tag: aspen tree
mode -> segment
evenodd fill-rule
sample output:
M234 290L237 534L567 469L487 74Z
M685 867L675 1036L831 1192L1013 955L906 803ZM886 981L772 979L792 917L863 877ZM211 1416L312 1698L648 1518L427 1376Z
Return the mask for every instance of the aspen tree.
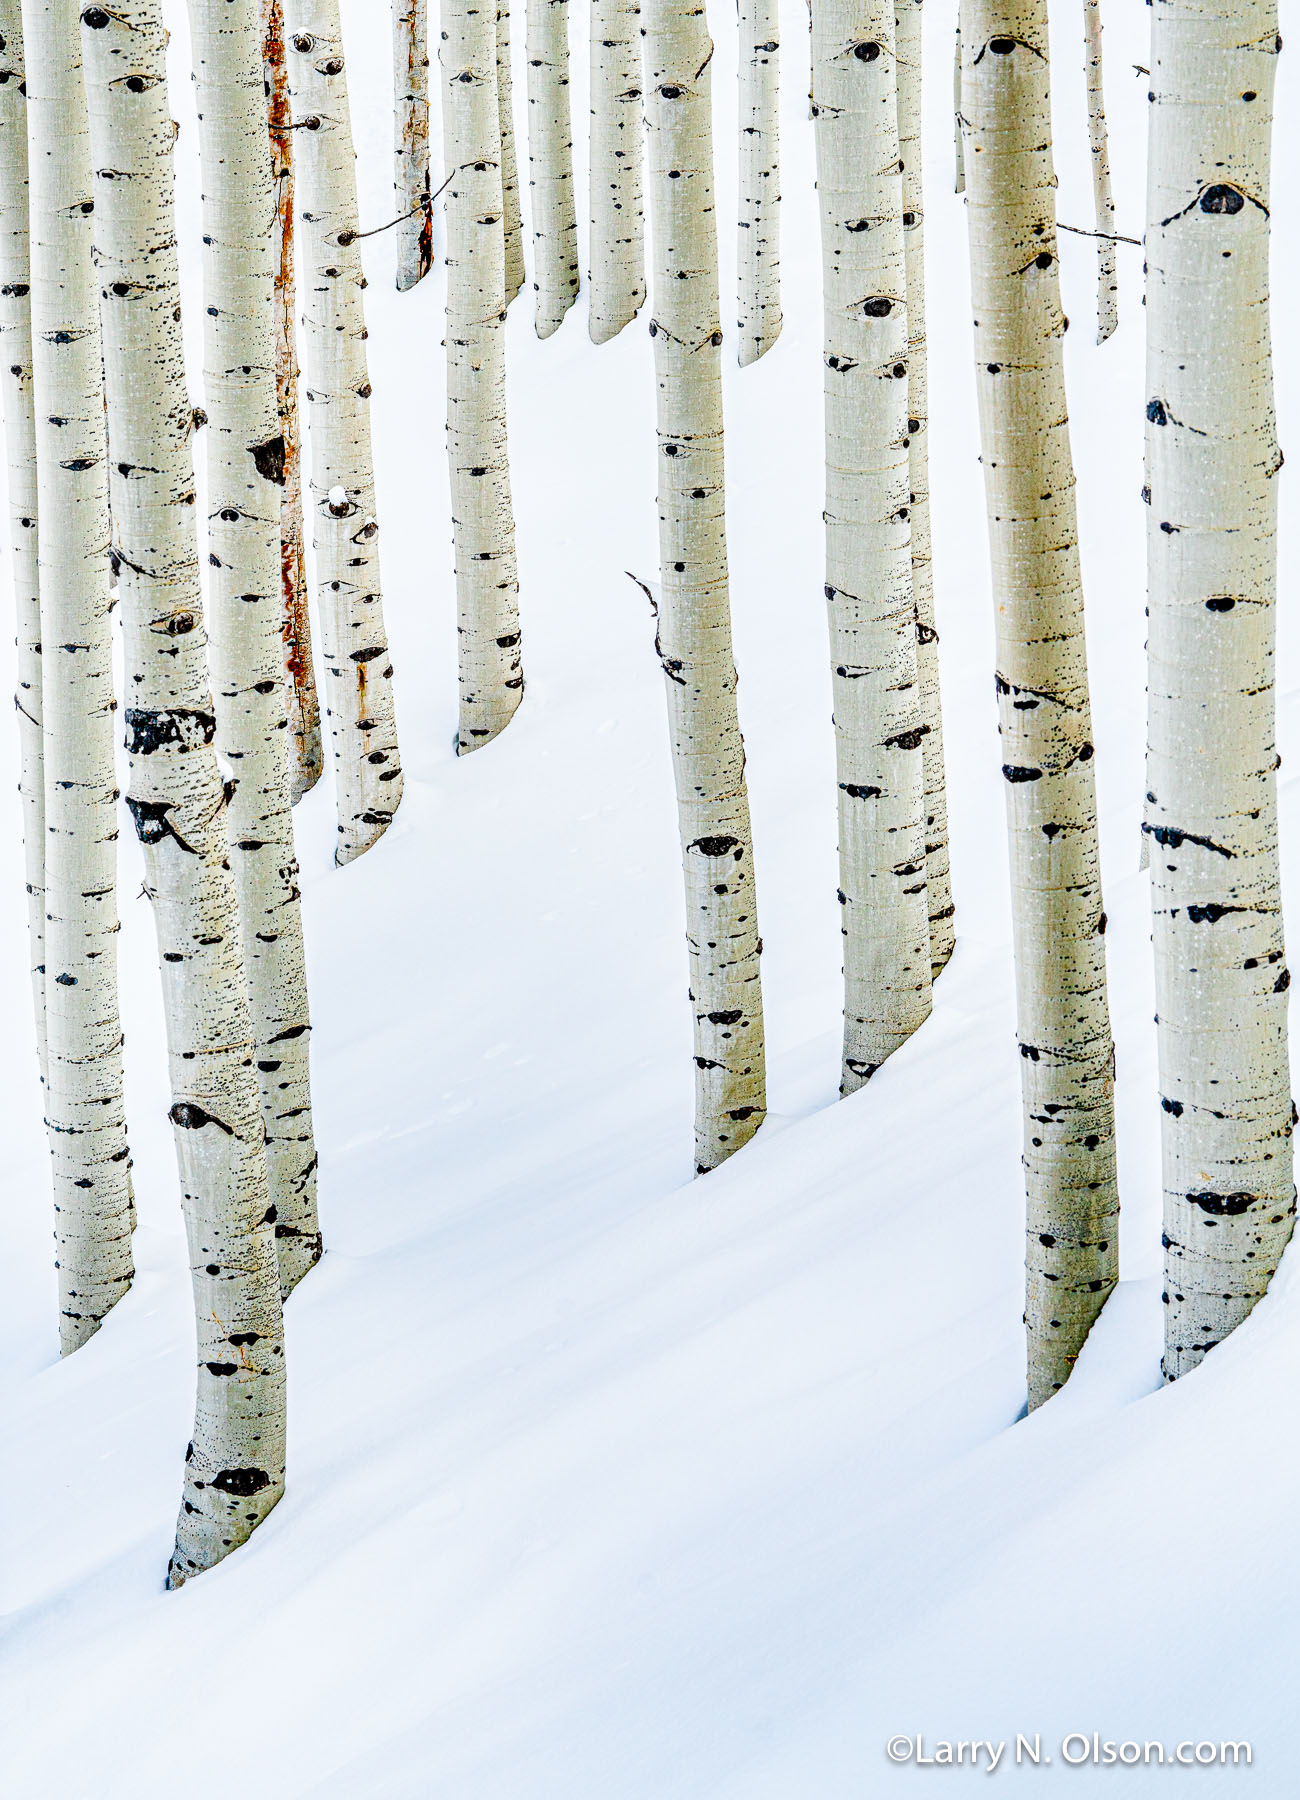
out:
M455 549L460 703L457 745L460 755L481 747L505 728L520 702L523 693L514 526L507 451L504 322L506 303L494 17L490 0L442 0L441 64L447 194L447 436Z
M779 204L779 8L776 0L737 0L739 43L739 201L737 257L738 287L738 361L744 367L760 358L775 342L781 331Z
M275 237L276 251L275 296L277 394L281 432L284 442L284 485L281 491L281 569L286 705L290 738L290 795L294 804L317 783L323 771L320 707L313 665L301 489L301 445L298 397L299 368L295 321L294 228L294 190L291 113L281 0L261 0L264 76L276 201Z
M276 382L273 243L275 208L271 165L262 125L264 98L258 0L189 0L203 194L206 445L207 449L209 658L216 706L216 746L234 773L226 819L238 894L241 945L251 1011L282 1291L286 1295L321 1255L309 1062L310 1029L297 863L288 787L280 623L280 489L284 465Z
M819 0L813 11L813 88L823 260L826 457L826 594L829 605L837 766L845 997L842 1093L860 1087L929 1014L931 1000L922 747L928 734L918 673L916 617L911 576L907 291L898 128L893 0Z
M963 0L962 26L966 167L976 371L997 629L997 691L1008 821L1027 1193L1027 1305L1029 1406L1036 1407L1062 1386L1117 1276L1117 1198L1113 1113L1114 1058L1108 1013L1091 726L1073 474L1064 383L1051 133L1046 0Z
M635 317L646 297L642 173L642 34L640 0L591 0L590 24L589 265L589 335L596 344L611 340Z
M547 338L558 329L578 293L579 275L569 92L568 0L527 0L528 143L536 305L535 326L538 338Z
M417 285L432 266L433 222L430 179L427 18L427 0L394 0L394 185L398 217L396 228L396 287L404 292Z
M123 1089L123 1043L118 1004L116 863L117 809L105 430L96 278L92 260L92 177L76 13L52 0L28 0L24 16L30 170L32 375L34 383L44 752L46 1117L52 1157L61 1354L70 1354L94 1334L131 1282L133 1209Z
M1153 13L1147 220L1149 715L1147 804L1156 976L1163 1168L1167 1379L1181 1376L1238 1325L1262 1295L1293 1230L1295 1211L1287 1024L1288 987L1279 881L1274 676L1278 446L1275 427L1269 314L1270 162L1278 16L1273 0L1215 9L1193 0L1167 0Z
M954 947L954 911L951 888L938 645L934 607L928 453L928 358L926 330L922 132L922 0L895 0L897 83L908 332L908 434L910 499L911 573L917 637L917 661L925 732L922 747L925 823L925 850L931 967L935 977L947 963Z
M294 118L301 261L306 270L302 290L311 453L311 501L315 563L338 823L335 861L343 865L371 847L387 828L401 798L402 780L381 589L362 292L366 284L359 247L355 163L338 0L285 0L286 53Z
M509 0L498 0L496 16L496 74L504 239L505 292L507 307L520 292L525 280L521 208L514 129Z
M29 247L27 115L20 0L0 0L0 380L2 384L12 580L16 607L17 687L15 695L28 919L28 945L39 1068L44 1082L46 1062L44 975L44 820L41 643L37 535L37 475L32 370Z
M953 72L954 156L954 192L959 195L964 193L966 188L962 104L962 32L959 3L954 49Z
M100 280L114 534L124 630L130 784L127 801L142 846L160 950L175 1135L190 1256L198 1343L196 1415L168 1584L173 1587L214 1564L245 1540L280 1497L284 1482L285 1394L281 1304L265 1150L226 824L227 795L213 746L216 729L206 667L191 444L193 417L185 389L174 212L172 145L160 0L114 0L114 12L90 4L81 19L95 173L95 258Z
M691 999L694 1019L696 1167L701 1174L718 1165L752 1137L766 1115L764 1036L752 843L732 648L725 526L724 453L716 218L713 169L710 62L713 48L703 8L691 0L649 0L646 41L649 185L656 262L652 323L657 393L658 499L661 586L656 646L664 670L685 879Z
M1118 323L1117 304L1118 287L1117 272L1116 216L1112 189L1104 99L1101 0L1084 0L1085 22L1085 62L1087 81L1088 117L1098 263L1098 344L1111 337Z

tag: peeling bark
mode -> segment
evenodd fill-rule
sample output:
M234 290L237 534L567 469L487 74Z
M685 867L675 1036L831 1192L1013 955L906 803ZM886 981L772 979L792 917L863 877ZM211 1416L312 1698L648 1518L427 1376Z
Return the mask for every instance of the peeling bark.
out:
M759 359L779 337L782 323L780 288L779 17L778 0L737 0L739 43L739 193L737 258L738 281L738 361L744 367Z
M1064 379L1051 131L1046 0L963 0L962 73L976 370L997 628L997 693L1008 818L1027 1191L1027 1323L1029 1406L1034 1409L1062 1386L1117 1277L1118 1202L1113 1115L1114 1057L1107 1002L1092 740L1075 501Z
M514 129L509 0L498 0L496 15L496 84L500 141L500 162L504 240L505 296L507 308L522 289L525 278L522 223Z
M1084 0L1085 26L1085 62L1087 81L1088 116L1098 263L1098 344L1111 337L1118 324L1117 303L1118 288L1117 271L1116 216L1112 190L1104 99L1101 0Z
M104 340L114 558L119 574L128 693L129 807L142 845L160 952L176 1145L191 1265L198 1348L196 1415L168 1584L173 1587L216 1563L246 1539L284 1491L285 1395L280 1293L265 1149L226 823L228 794L216 757L199 576L192 447L193 413L185 387L174 213L173 145L160 0L115 0L114 10L86 7L81 30L95 171L94 229Z
M639 0L590 0L590 125L589 336L597 344L611 340L635 317L646 297L642 173L642 92L641 15Z
M1274 668L1279 450L1275 423L1269 312L1270 169L1278 16L1275 0L1247 0L1226 11L1189 0L1167 0L1153 13L1147 216L1147 425L1149 636L1148 833L1155 951L1164 1200L1166 1378L1178 1378L1238 1326L1265 1292L1295 1223L1287 1017L1289 993L1279 878Z
M338 817L335 862L344 865L371 847L386 830L401 799L402 779L380 576L363 300L366 283L359 249L355 162L338 0L285 0L286 54L293 111L302 259L307 271L302 296L311 454L310 497L326 698Z
M894 0L820 0L813 13L814 108L823 257L826 459L826 595L829 607L837 768L845 996L841 1091L847 1095L862 1085L929 1015L931 995L922 750L928 733L917 664L917 622L912 583L908 378L909 334L896 78Z
M579 291L579 263L573 174L569 76L568 0L527 0L528 139L536 301L535 326L538 338L547 338L558 329Z
M277 266L275 276L276 366L280 434L284 445L284 483L280 501L282 624L287 713L291 740L289 793L294 804L315 785L323 771L320 707L313 666L301 490L301 445L298 398L299 368L295 327L294 194L291 114L281 0L261 0L265 92L276 199Z
M506 301L494 15L480 0L443 0L441 62L447 189L447 436L455 549L460 700L458 750L463 755L486 744L508 725L523 695L514 526L507 451L504 322Z
M394 186L398 219L396 227L396 286L399 291L409 291L428 273L432 265L433 221L430 178L427 15L427 0L394 0L393 27L395 116L394 121Z
M131 1283L133 1208L123 1086L123 1046L117 987L116 789L106 453L96 275L92 261L91 162L77 17L54 0L28 0L24 15L31 175L31 305L36 457L44 747L46 1118L52 1157L61 1354L68 1355L91 1337ZM6 52L22 52L25 39L7 31Z
M710 59L713 51L704 12L682 0L649 0L646 51L650 196L656 265L652 320L657 396L660 581L657 646L665 677L685 878L691 998L694 1018L696 1167L702 1173L718 1165L751 1138L766 1116L764 1036L752 844L732 649L725 525L724 451L716 219L713 179Z

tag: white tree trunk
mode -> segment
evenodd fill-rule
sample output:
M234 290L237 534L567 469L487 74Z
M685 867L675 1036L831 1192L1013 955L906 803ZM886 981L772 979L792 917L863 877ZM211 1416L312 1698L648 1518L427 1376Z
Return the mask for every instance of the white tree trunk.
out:
M525 280L522 222L514 128L509 0L498 0L496 15L496 75L504 236L505 294L507 307L520 292Z
M780 289L779 14L778 0L737 0L739 48L739 146L737 270L738 286L738 362L748 366L769 350L780 334L782 322Z
M281 1496L284 1481L285 1395L281 1305L265 1149L226 823L227 796L213 747L216 726L208 684L198 565L191 412L185 389L174 215L172 147L160 0L114 0L114 12L88 5L81 16L95 170L95 255L101 283L115 560L119 570L129 702L125 717L131 768L128 802L144 852L161 958L176 1141L191 1263L198 1345L196 1415L168 1584L175 1587L240 1545Z
M458 748L463 755L487 743L506 727L523 693L514 526L507 451L504 320L506 303L494 12L481 0L443 0L440 52L447 187L447 436L455 549L460 694Z
M568 0L527 0L528 142L536 304L535 325L538 338L547 338L558 329L579 291L579 273L569 94Z
M359 247L355 163L338 0L285 0L284 11L296 154L295 165L302 254L307 403L309 408L314 552L338 822L335 861L345 864L368 849L386 830L401 798L402 780L380 577L362 289L366 286Z
M814 108L823 253L826 456L826 594L829 605L837 763L845 1001L842 1093L860 1087L929 1014L931 1001L922 748L928 732L918 674L916 619L911 574L907 291L897 109L893 0L818 0L813 13Z
M954 157L955 161L954 192L959 195L965 193L966 183L965 179L964 122L962 107L962 32L959 7L959 15L956 29L953 68Z
M928 362L925 294L922 67L922 0L895 0L896 57L908 331L908 432L910 484L911 569L917 636L917 660L925 735L922 745L925 821L925 851L931 966L934 977L946 966L954 947L954 911L951 888L938 643L934 612L928 450Z
M1097 242L1098 276L1098 344L1111 337L1118 323L1117 304L1118 287L1117 270L1116 216L1112 190L1104 99L1101 0L1084 0L1089 135Z
M400 292L412 288L431 270L433 237L429 147L427 0L394 0L394 183L398 220L396 227L396 286Z
M1166 1301L1165 1375L1172 1379L1187 1371L1241 1322L1262 1295L1293 1230L1295 1211L1287 1024L1288 988L1278 863L1274 670L1278 447L1275 427L1269 315L1270 160L1278 16L1275 0L1244 0L1231 10L1208 7L1196 0L1165 0L1153 15L1147 228L1149 679L1147 830L1150 839L1162 1127Z
M123 1057L117 986L116 801L106 453L96 275L92 262L91 161L76 15L55 0L28 0L24 17L31 182L31 287L43 670L45 877L46 1112L53 1166L61 1351L67 1355L92 1336L131 1282L133 1208L123 1089Z
M641 14L639 0L590 0L590 128L589 335L594 343L608 342L634 318L646 297L642 176L642 91Z
M1107 1001L1093 759L1074 490L1064 381L1051 131L1046 0L964 0L962 22L966 165L976 368L997 628L997 691L1008 818L1027 1192L1027 1303L1029 1406L1036 1407L1062 1386L1117 1276L1117 1213L1113 1103L1114 1060Z
M725 527L724 453L716 216L714 200L710 61L713 48L703 10L683 0L649 0L646 37L649 185L656 263L652 325L657 393L660 583L657 645L666 682L685 881L696 1075L695 1135L697 1172L714 1168L751 1138L766 1115L764 1037L752 844L732 649Z
M30 300L27 115L20 0L0 0L0 377L2 381L12 577L16 611L17 687L15 695L28 919L28 945L39 1068L44 1083L46 1067L44 975L44 820L41 645L37 531L37 474L33 396Z
M210 658L217 722L216 744L235 777L226 817L239 901L241 944L250 1002L282 1292L286 1296L321 1255L309 1062L310 1031L299 886L289 794L280 615L280 495L284 465L276 380L274 271L275 195L263 121L265 104L258 0L189 0L203 185L203 211Z
M281 0L261 0L265 94L276 197L275 237L277 260L275 279L277 391L281 432L284 442L284 485L281 495L281 571L283 652L286 705L290 735L290 796L294 804L317 783L324 769L320 709L313 664L302 506L294 261L294 189L291 113Z

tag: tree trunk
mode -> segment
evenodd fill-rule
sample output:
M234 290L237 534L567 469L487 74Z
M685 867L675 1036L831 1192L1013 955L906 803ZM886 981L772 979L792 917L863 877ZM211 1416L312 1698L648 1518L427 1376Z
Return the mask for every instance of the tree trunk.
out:
M296 342L294 257L294 189L290 102L285 56L281 0L261 0L265 92L276 199L275 243L278 257L275 278L277 395L284 454L285 480L280 499L282 628L288 725L290 734L290 796L294 804L317 783L323 770L320 710L313 665L301 491L301 447L298 400L299 369Z
M432 267L433 221L430 180L427 15L427 0L394 0L394 80L395 102L394 133L395 191L398 219L396 230L396 287L404 292L417 285Z
M338 0L284 0L288 68L294 118L300 245L307 271L304 318L311 453L313 536L338 823L335 861L343 865L371 847L387 828L401 798L402 781L380 578L362 292L365 284L359 245L355 165Z
M204 273L210 657L217 721L216 745L235 775L228 810L228 829L238 892L241 944L250 1002L282 1292L286 1296L321 1255L309 1062L310 1032L298 871L289 796L279 603L281 450L275 362L273 178L262 123L265 104L258 0L190 0L203 196Z
M27 113L20 0L0 0L0 374L2 378L12 578L16 609L17 687L15 692L28 923L28 944L39 1071L44 1084L46 1069L44 970L45 883L41 641L37 533L37 474L32 369L29 245Z
M460 698L458 748L461 755L481 747L506 727L523 694L514 527L507 452L504 322L506 301L494 15L480 0L443 0L440 52L447 186L447 434L455 547Z
M642 184L642 93L641 16L639 0L590 0L590 128L589 335L596 344L611 340L634 318L646 297Z
M766 1114L763 1020L751 833L732 649L725 527L724 453L716 218L713 179L710 59L713 51L704 12L682 0L650 0L646 38L650 201L657 262L651 327L657 388L658 492L661 591L657 643L666 683L685 880L696 1074L695 1128L697 1173L719 1165L753 1136Z
M1113 1104L1114 1055L1108 1014L1083 604L1064 380L1051 135L1046 0L964 0L962 23L966 168L978 393L997 628L997 691L1008 818L1027 1190L1027 1305L1029 1405L1035 1408L1063 1385L1117 1276L1117 1213Z
M962 110L962 31L959 6L959 15L956 29L953 68L954 158L954 192L959 195L965 193L965 155L963 131L965 123Z
M1104 99L1101 0L1085 0L1085 38L1089 133L1097 240L1098 278L1098 344L1107 340L1117 328L1117 270L1116 217L1112 191Z
M208 684L200 591L189 407L184 378L164 31L159 0L116 0L113 13L92 5L82 13L82 37L95 169L95 257L100 279L114 522L113 555L120 577L128 693L129 805L142 846L160 948L173 1104L170 1109L181 1175L198 1335L198 1400L168 1585L176 1586L219 1560L245 1540L283 1492L285 1427L281 1305L265 1151L225 814L228 799L213 747L216 726Z
M1147 228L1149 679L1148 794L1162 1127L1166 1299L1165 1375L1184 1374L1244 1319L1264 1292L1292 1231L1295 1213L1287 1026L1288 987L1278 862L1274 669L1278 447L1275 430L1269 315L1270 158L1278 15L1274 0L1245 0L1232 10L1168 0L1153 14Z
M737 241L739 362L744 367L759 359L779 337L782 323L780 288L779 49L779 9L776 0L738 0L739 66L739 197Z
M925 854L932 977L945 968L954 948L954 910L951 890L938 640L935 624L928 458L928 360L926 328L924 232L922 62L922 0L895 0L897 82L908 331L908 437L910 477L911 572L917 636L917 661L925 735L922 744L925 821Z
M899 150L893 0L818 0L813 17L814 107L823 252L826 451L826 594L829 604L839 799L840 877L845 986L842 1093L859 1088L928 1015L931 1001L922 748L928 733L918 675L916 618L911 576L907 289Z
M558 329L579 291L579 264L572 159L572 142L569 92L568 0L527 0L527 33L529 157L536 302L535 325L538 338L547 338Z
M116 804L114 713L105 431L95 269L92 263L91 161L76 15L53 0L29 0L24 12L31 175L31 318L38 478L39 568L43 674L45 878L46 1114L52 1155L62 1354L69 1354L93 1335L131 1283L133 1207L123 1088L123 1053L117 989Z
M505 294L507 307L520 292L525 280L522 223L514 129L509 0L498 0L496 15L496 75L504 236Z

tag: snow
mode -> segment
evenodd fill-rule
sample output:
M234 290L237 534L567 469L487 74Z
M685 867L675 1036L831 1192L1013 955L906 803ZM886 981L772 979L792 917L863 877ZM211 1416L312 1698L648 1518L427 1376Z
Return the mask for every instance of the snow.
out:
M1122 1281L1064 1394L1024 1421L1018 1096L982 497L975 436L962 204L951 196L950 6L930 5L927 156L936 560L960 944L926 1027L857 1097L837 1104L839 949L829 688L820 560L819 306L803 5L788 0L784 39L785 335L762 364L726 375L733 600L756 841L773 1114L755 1142L713 1176L691 1181L690 1052L682 905L662 691L641 579L655 578L651 372L644 325L595 351L581 305L547 344L533 339L527 288L510 313L511 438L528 686L524 707L499 742L455 760L454 607L442 432L441 275L397 297L390 237L367 239L380 524L407 792L395 826L359 863L335 871L329 778L300 808L326 1256L287 1308L291 1417L287 1498L244 1550L176 1595L162 1591L192 1402L192 1321L169 1129L153 941L134 845L123 836L122 973L139 1215L137 1285L86 1349L57 1363L48 1188L26 985L17 805L5 792L0 879L4 1206L4 1633L2 1791L18 1800L162 1800L187 1787L327 1800L824 1800L909 1791L928 1779L885 1758L888 1738L1008 1741L996 1779L1035 1791L1289 1795L1297 1675L1300 1295L1293 1255L1249 1324L1177 1387L1161 1392L1158 1140L1146 883L1138 868L1143 698L1140 250L1121 245L1121 333L1102 351L1092 346L1092 245L1063 238L1071 390L1088 590L1121 1131ZM344 0L366 225L391 217L386 11ZM1110 7L1105 40L1121 231L1141 230L1145 10ZM1062 7L1055 50L1061 219L1091 224L1079 18ZM1061 1739L1097 1731L1104 1740L1250 1740L1252 1770L1065 1767ZM729 12L715 9L720 218L732 217L735 53ZM187 273L195 271L196 190L183 9L173 19ZM1297 302L1295 186L1277 183L1277 318ZM1284 616L1280 688L1285 766L1298 746L1295 629ZM1297 166L1296 77L1282 58L1277 168ZM1283 440L1300 388L1294 333L1279 336ZM575 13L574 120L586 120L585 30ZM1051 1766L1013 1763L1015 1733L1039 1734ZM1283 775L1286 849L1298 845L1295 778ZM724 320L734 277L730 229L722 231Z

